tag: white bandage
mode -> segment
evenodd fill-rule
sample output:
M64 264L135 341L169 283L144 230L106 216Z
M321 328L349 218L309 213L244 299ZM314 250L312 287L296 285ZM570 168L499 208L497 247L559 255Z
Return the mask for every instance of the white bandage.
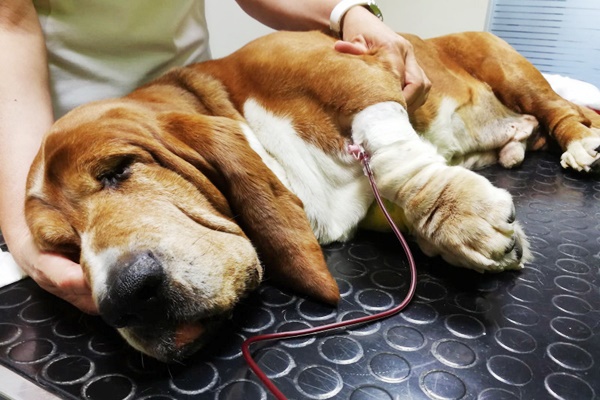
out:
M368 152L372 152L398 141L415 140L420 140L418 135L410 123L406 109L398 103L390 101L376 104L368 107L356 114L352 124L352 134L354 143L363 145Z

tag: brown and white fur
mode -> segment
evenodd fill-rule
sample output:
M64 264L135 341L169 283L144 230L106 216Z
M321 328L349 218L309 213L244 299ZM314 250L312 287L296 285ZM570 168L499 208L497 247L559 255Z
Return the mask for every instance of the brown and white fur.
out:
M347 151L348 143L362 144L369 153L377 183L384 197L402 211L401 220L427 255L440 255L452 264L482 271L519 270L530 257L526 236L516 221L511 195L470 170L498 162L508 168L520 165L527 149L540 149L551 139L562 148L562 166L588 172L598 161L600 117L557 96L539 72L503 41L487 33L463 33L426 41L406 34L433 85L426 104L410 115L406 111L401 79L380 49L362 57L335 52L332 39L321 33L280 33L258 39L227 58L177 69L124 97L83 105L57 121L45 139L29 175L26 214L37 243L44 250L62 253L81 263L101 313L135 348L162 360L180 359L207 343L219 320L228 315L240 298L259 284L265 269L271 280L319 300L334 304L339 300L339 291L325 263L319 244L348 240L366 217L374 199L360 166Z

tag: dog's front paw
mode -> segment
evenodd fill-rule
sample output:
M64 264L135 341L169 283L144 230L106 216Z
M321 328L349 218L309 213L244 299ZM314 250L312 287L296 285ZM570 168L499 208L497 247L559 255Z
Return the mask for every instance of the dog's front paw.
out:
M437 197L428 207L430 211L421 216L414 226L414 232L421 249L429 256L440 255L451 264L481 271L500 271L512 269L521 269L531 256L525 234L515 219L515 210L511 196L507 191L494 187L487 179L468 170L451 168L451 175Z
M568 146L566 150L561 157L561 164L563 168L572 168L578 171L583 171L588 172L593 169L598 167L600 156L600 137L588 137L571 142Z

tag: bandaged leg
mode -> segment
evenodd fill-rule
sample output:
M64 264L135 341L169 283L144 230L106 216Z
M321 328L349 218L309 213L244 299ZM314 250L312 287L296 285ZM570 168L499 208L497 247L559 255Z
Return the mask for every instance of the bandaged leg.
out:
M452 264L480 270L500 270L521 267L529 254L526 239L521 229L514 221L514 208L511 196L504 190L494 187L487 179L462 167L448 166L442 156L438 154L434 146L420 138L411 125L406 111L399 103L385 102L368 107L356 115L352 125L354 142L363 146L370 156L370 162L377 184L382 195L402 208L412 232L416 237L423 251L430 255L439 254Z

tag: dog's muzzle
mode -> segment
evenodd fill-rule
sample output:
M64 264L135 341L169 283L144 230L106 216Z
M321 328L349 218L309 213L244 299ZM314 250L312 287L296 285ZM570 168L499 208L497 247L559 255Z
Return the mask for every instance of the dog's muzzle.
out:
M150 251L131 255L123 262L121 267L110 274L107 280L107 293L99 302L99 311L105 321L113 327L120 328L141 325L147 325L158 319L163 313L166 284L166 275L162 265L152 253Z

